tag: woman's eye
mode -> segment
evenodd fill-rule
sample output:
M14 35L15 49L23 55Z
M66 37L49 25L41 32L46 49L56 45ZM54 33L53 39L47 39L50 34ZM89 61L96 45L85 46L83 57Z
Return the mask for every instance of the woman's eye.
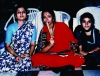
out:
M19 14L21 12L16 12Z
M52 16L47 16L50 18Z
M85 23L87 21L83 20L82 23Z
M24 11L22 11L22 13L27 13Z
M87 22L91 23L93 22L89 21Z
M44 19L47 17L43 16L43 20Z
M17 12L18 14L23 13L27 13L25 11L21 11L23 12L19 11Z

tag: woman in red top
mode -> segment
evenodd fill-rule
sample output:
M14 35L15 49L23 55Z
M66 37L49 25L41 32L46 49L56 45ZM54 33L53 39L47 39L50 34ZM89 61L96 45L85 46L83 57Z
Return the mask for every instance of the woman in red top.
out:
M56 22L55 19L55 15L53 11L54 10L50 11L52 10L44 10L46 11L42 11L42 20L44 24L44 27L42 29L42 33L45 33L46 35L46 39L48 43L49 44L43 45L43 46L40 52L38 53L34 53L36 54L32 55L31 60L32 58L33 67L36 67L42 65L53 68L62 67L68 65L73 65L74 67L78 67L82 65L84 62L84 58L79 55L75 55L70 49L70 43L72 42L77 43L77 41L74 37L72 31L70 29L65 23L61 22ZM60 55L63 53L65 55Z

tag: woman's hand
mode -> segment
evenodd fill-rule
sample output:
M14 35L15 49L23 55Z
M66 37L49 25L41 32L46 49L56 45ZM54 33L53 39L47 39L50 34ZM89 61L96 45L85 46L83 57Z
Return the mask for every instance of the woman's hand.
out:
M83 54L81 55L85 56L89 53L87 52L81 51L80 54Z
M29 56L29 54L21 54L21 55L16 57L16 61L19 62L21 62L21 58L24 58Z
M29 54L22 54L20 55L22 59L23 58L30 56L29 55Z
M50 40L50 45L54 46L54 42L55 44L53 37L51 37Z
M19 56L17 56L16 59L17 62L21 62L21 57Z
M82 58L84 58L84 56L83 55L78 53L74 53L74 55L78 55Z

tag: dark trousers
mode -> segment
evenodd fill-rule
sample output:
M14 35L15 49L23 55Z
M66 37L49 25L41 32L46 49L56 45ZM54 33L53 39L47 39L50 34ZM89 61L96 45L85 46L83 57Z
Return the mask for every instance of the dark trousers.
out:
M100 64L100 52L98 50L97 52L91 53L89 53L89 54L85 56L85 62L86 66L90 67L93 66L98 66L96 65Z

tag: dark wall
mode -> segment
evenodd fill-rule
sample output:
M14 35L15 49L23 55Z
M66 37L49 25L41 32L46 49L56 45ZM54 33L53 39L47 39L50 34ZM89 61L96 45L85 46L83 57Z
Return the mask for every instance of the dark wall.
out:
M14 6L15 8L18 4L22 4L30 8L36 8L40 10L44 9L45 8L56 10L61 11L67 12L71 17L71 19L69 23L71 29L72 29L73 17L77 17L76 16L77 11L84 7L89 6L96 6L100 5L100 0L56 0L58 1L52 0L0 0L0 34L1 36L3 32L4 34L4 29L3 28L6 22L13 12ZM0 35L0 39L1 38L0 40L2 39Z

